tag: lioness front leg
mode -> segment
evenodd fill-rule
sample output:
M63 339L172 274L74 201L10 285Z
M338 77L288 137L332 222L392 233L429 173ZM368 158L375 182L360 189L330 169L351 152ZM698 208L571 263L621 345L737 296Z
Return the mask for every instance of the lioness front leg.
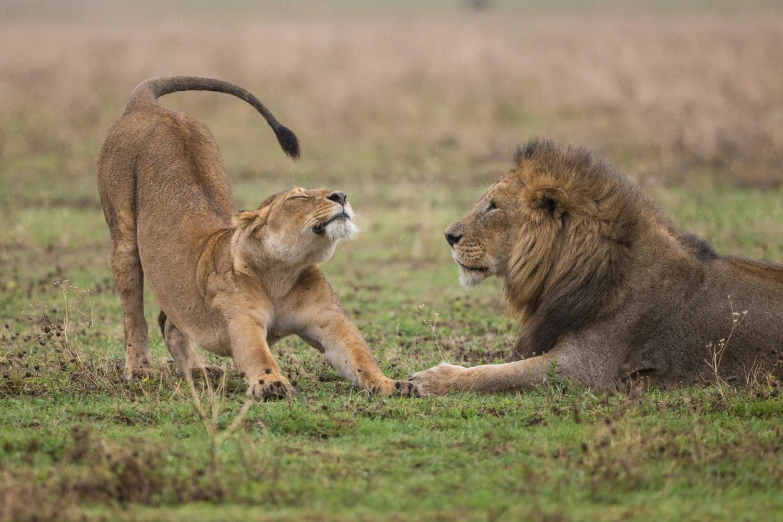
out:
M419 396L419 389L412 383L405 380L393 380L384 375L357 328L341 310L322 311L318 317L318 324L309 326L301 336L309 344L325 354L328 361L339 373L355 385L382 396L400 395L409 396Z
M287 398L294 394L294 389L281 372L269 349L266 339L267 332L265 327L260 325L251 318L232 319L229 324L229 336L232 352L233 361L249 385L247 396L269 399Z
M440 395L455 391L469 391L487 393L506 391L531 390L545 383L548 376L553 367L553 361L558 361L558 371L568 376L568 365L553 354L549 353L538 357L509 363L483 365L467 368L446 363L442 363L429 369L417 373L411 376L410 380L420 387L421 391L424 395Z

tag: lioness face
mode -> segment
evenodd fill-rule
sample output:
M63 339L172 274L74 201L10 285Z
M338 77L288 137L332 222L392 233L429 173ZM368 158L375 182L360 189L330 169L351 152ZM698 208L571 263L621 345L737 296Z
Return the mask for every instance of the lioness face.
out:
M351 238L358 230L353 220L354 214L345 192L323 189L294 188L277 194L269 198L256 211L242 212L234 215L233 222L246 244L244 250L249 254L292 265L323 263L332 256L338 241Z
M522 181L507 175L488 189L480 199L464 217L449 226L445 232L446 239L452 250L452 257L460 267L460 284L465 288L473 287L491 275L504 276L506 273L521 215L521 207L523 203L521 191Z

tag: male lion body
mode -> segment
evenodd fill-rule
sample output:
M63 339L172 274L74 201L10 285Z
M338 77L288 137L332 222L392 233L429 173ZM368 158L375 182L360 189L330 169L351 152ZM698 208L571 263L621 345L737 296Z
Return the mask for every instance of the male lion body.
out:
M456 390L494 391L530 389L543 383L555 366L561 374L593 389L613 389L629 378L645 377L652 385L664 387L720 380L742 384L770 372L779 375L783 372L783 265L717 254L707 242L676 227L647 194L629 180L582 149L560 148L548 141L534 140L516 151L516 167L492 186L467 215L445 231L455 261L461 266L461 283L469 287L494 274L505 279L505 298L521 320L522 332L510 363L467 368L444 363L411 377L427 393L436 394Z
M112 243L112 264L124 315L126 346L126 378L149 372L151 365L147 328L143 310L143 285L145 277L161 308L160 324L166 344L184 375L204 370L190 342L215 353L231 357L250 385L247 394L267 398L289 396L293 390L271 355L269 346L284 336L295 333L324 353L333 366L354 384L385 395L416 392L411 383L385 378L356 327L347 317L317 264L331 258L337 243L356 232L346 194L323 189L294 189L272 196L255 211L235 213L225 169L217 144L206 127L192 116L157 105L156 97L175 91L208 90L232 94L252 104L269 122L286 154L295 158L300 154L296 135L278 123L265 107L248 92L227 82L197 77L174 77L146 80L133 90L123 117L108 130L98 158L98 185Z

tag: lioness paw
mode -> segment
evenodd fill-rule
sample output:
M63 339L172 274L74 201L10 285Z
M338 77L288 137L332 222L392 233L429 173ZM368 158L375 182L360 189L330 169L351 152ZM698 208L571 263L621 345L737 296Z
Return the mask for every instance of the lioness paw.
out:
M409 380L417 386L422 395L441 395L457 389L461 389L458 382L459 378L467 371L467 368L442 362L438 365L410 376Z
M123 374L126 381L133 381L138 379L140 380L154 375L154 371L153 367L149 364L144 364L136 366L130 367L126 367Z
M285 378L281 377L271 379L267 378L259 379L248 388L247 395L251 397L259 398L263 400L287 399L293 396L295 391L291 384Z
M223 369L217 366L211 365L205 365L202 367L191 368L191 374L194 379L199 379L205 376L210 379L218 379L222 377L224 373Z

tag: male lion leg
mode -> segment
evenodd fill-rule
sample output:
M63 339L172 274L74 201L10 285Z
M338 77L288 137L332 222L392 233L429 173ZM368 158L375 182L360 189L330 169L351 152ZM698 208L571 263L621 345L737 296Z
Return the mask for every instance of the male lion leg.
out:
M482 365L469 368L443 363L410 376L410 380L419 386L424 395L440 395L455 391L469 391L487 393L508 391L531 390L543 384L554 367L553 362L558 361L558 369L568 376L568 366L563 359L551 353L537 357L509 363Z
M158 320L165 343L176 363L180 372L183 377L189 375L194 378L217 376L222 376L223 370L216 366L208 365L204 365L193 348L191 342L187 338L167 317L165 313L161 310Z
M319 318L322 323L317 327L310 327L306 334L302 336L304 340L324 353L330 364L343 376L355 385L382 396L402 395L407 396L420 396L417 386L409 381L401 380L396 381L384 375L356 326L341 311L324 314Z
M144 316L143 301L143 273L136 242L136 232L134 217L120 214L117 228L112 235L112 251L111 260L124 317L124 329L126 345L126 361L124 375L127 380L147 375L152 372L151 355L148 340L148 327Z
M294 393L294 388L282 374L269 349L266 339L267 334L266 328L259 325L250 318L239 318L231 321L228 328L233 360L238 369L249 384L247 395L253 397L261 398L265 400L291 397Z

